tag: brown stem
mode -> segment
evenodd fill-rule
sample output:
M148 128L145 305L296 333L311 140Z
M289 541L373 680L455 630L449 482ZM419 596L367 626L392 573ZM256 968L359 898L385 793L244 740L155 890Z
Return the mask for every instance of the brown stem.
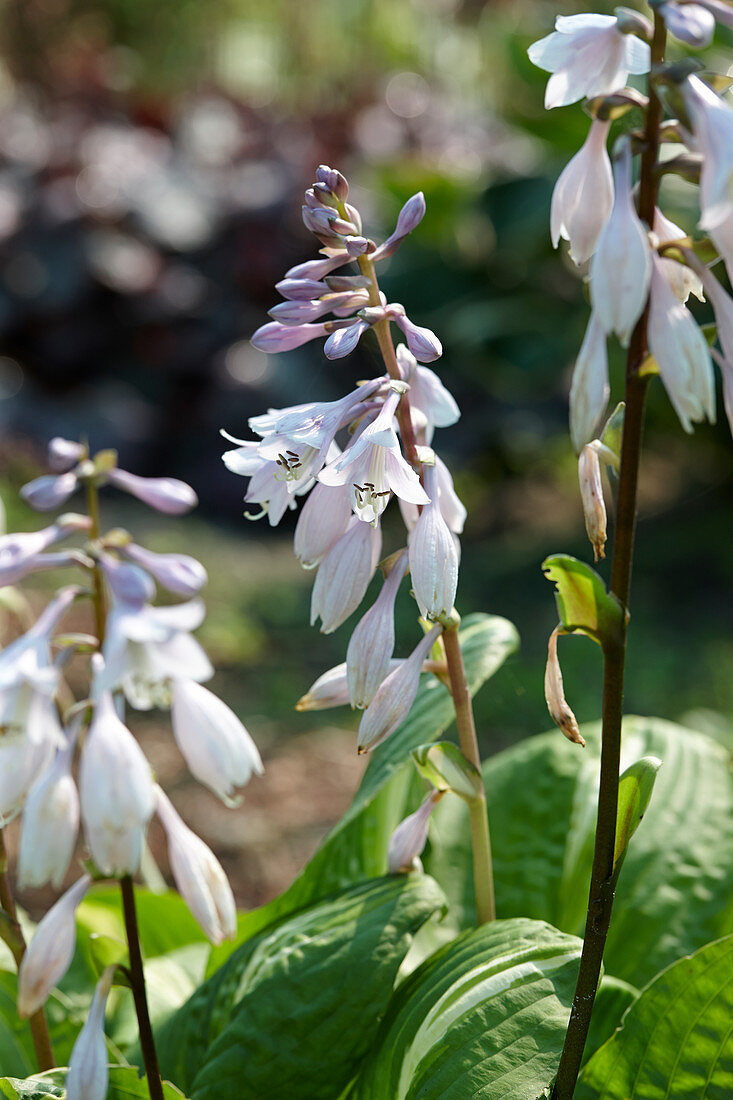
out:
M17 915L17 911L7 871L8 863L2 828L0 830L0 906L12 923L12 931L7 941L18 969L26 950L26 942ZM28 1019L39 1072L54 1068L56 1064L44 1008L42 1007Z
M134 897L134 887L131 876L127 875L120 880L124 916L130 959L130 976L139 1029L140 1043L147 1079L148 1090L151 1100L163 1100L163 1090L151 1023L148 1008Z
M596 995L615 891L614 858L618 796L627 623L624 619L620 640L606 643L604 650L601 765L597 821L585 935L574 999L553 1094L553 1100L572 1100L581 1064ZM628 612L635 535L638 479L643 431L645 400L648 378L639 374L647 352L647 327L649 302L634 329L628 350L626 369L625 409L611 575L611 589ZM639 214L651 228L658 197L658 177L655 171L658 154L662 106L650 81L645 130L645 145L641 162ZM663 19L655 13L652 66L663 60L666 36Z

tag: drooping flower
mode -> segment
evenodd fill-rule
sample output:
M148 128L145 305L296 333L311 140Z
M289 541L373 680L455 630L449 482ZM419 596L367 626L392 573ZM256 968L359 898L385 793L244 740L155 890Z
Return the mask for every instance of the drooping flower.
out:
M456 423L460 417L460 411L454 398L434 372L429 368L418 364L416 358L404 344L399 344L396 349L396 356L401 372L402 379L410 385L409 397L411 414L416 432L422 432L425 444L431 444L435 427L447 427Z
M586 141L562 172L554 188L551 206L551 235L553 247L557 248L561 237L569 241L569 250L572 260L579 265L589 260L595 249L598 237L612 210L614 194L613 175L606 144L610 122L593 119Z
M591 443L583 447L580 454L578 472L581 497L587 534L593 548L595 561L605 557L605 550L607 517L602 485L600 461L597 449Z
M702 157L700 181L701 228L713 231L733 216L733 110L723 102L709 86L697 76L692 75L682 83L682 90L693 128L695 146Z
M595 313L592 312L575 365L570 393L570 433L574 449L578 453L595 435L598 423L606 408L610 391L608 374L607 341L606 334Z
M584 13L579 15L557 17L554 32L531 45L528 50L529 59L540 68L553 74L548 82L545 95L545 107L549 109L570 104L584 98L612 93L624 86L630 73L641 74L650 71L650 50L648 44L634 35L621 33L617 17Z
M39 887L48 883L59 889L67 871L73 854L79 827L79 798L71 770L75 741L71 737L65 745L57 750L55 758L48 768L38 777L30 789L23 809L18 858L18 882L21 887Z
M403 553L394 563L375 602L358 623L352 634L347 651L346 665L349 698L352 706L362 709L369 705L389 670L395 643L394 622L394 604L399 587L407 569L408 561L407 555Z
M226 452L222 456L224 463L231 472L251 478L244 499L245 503L255 503L260 505L261 511L256 515L244 514L253 520L267 514L269 526L277 526L287 509L293 509L298 505L294 497L308 492L314 483L312 477L302 477L303 466L300 456L295 453L291 456L284 454L278 458L264 458L260 452L261 442L240 440L223 431L222 435L229 440L238 444L237 448Z
M558 634L562 632L562 627L558 627L551 633L548 643L548 655L545 673L544 688L546 701L550 715L555 723L569 740L585 748L585 741L580 733L576 717L566 700L562 675L557 652L557 644Z
M37 511L52 511L64 504L78 488L79 482L77 475L72 471L58 475L44 475L24 485L20 491L21 498L32 508Z
M108 1065L109 1061L104 1030L106 1004L116 967L110 966L105 969L97 983L87 1018L77 1038L71 1053L68 1072L65 1080L66 1100L106 1100L109 1076Z
M43 551L52 545L62 540L75 531L88 530L91 521L87 517L70 514L61 517L57 523L37 531L13 533L0 537L0 587L15 584L29 573L44 565Z
M703 285L700 279L690 267L664 255L659 257L660 265L673 292L681 303L686 303L691 293L700 300L704 301ZM669 242L680 241L688 236L683 229L666 217L659 209L655 207L653 229L660 246Z
M432 790L425 799L419 808L400 823L393 833L389 843L388 854L388 868L390 873L412 870L423 851L427 840L429 822L432 811L443 796L444 791Z
M421 614L425 618L434 619L450 613L454 603L458 580L458 555L455 540L440 510L437 470L434 464L426 462L423 467L424 484L431 502L424 506L409 539L409 557L412 586Z
M332 633L354 612L363 599L380 557L382 540L380 527L361 523L352 518L350 529L328 550L319 565L312 592L310 621L312 626L320 616L322 633Z
M406 718L416 697L422 665L432 646L442 632L442 626L436 625L422 638L409 657L383 680L372 701L363 714L358 731L358 753L370 751L392 734Z
M658 5L656 11L663 18L668 31L677 39L695 48L704 48L711 43L715 30L715 17L704 5L696 3L678 3L671 1Z
M132 542L120 548L121 553L155 577L157 581L170 591L185 597L194 596L207 582L207 573L203 565L196 559L189 555L174 553L157 553Z
M85 874L60 898L41 920L20 964L18 978L18 1014L24 1018L30 1017L43 1005L51 990L62 978L70 966L76 942L76 911L91 883L91 877Z
M328 551L348 530L352 516L351 499L348 485L332 486L317 482L309 494L301 510L294 532L294 552L305 568L314 568Z

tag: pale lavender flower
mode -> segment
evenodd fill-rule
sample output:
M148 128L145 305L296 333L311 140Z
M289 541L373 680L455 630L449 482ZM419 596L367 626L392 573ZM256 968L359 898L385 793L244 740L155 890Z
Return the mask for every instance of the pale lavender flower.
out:
M301 510L294 532L294 552L305 568L312 568L316 566L334 543L344 535L349 527L352 515L350 493L348 485L331 486L317 482L311 491Z
M49 467L56 473L66 473L79 463L84 457L86 453L86 448L77 442L54 436L50 441L47 448L47 459Z
M333 271L351 261L352 258L346 250L339 250L323 259L311 260L295 266L286 272L286 279L296 280L309 279L319 281L323 279Z
M315 339L328 336L329 330L324 323L306 323L298 325L283 324L277 321L271 321L257 329L251 338L251 345L261 351L271 353L288 351L299 347Z
M174 553L158 553L142 547L133 542L120 548L120 552L149 573L168 590L184 597L194 596L208 581L207 573L203 565L196 559L189 555Z
M69 515L61 517L55 524L37 531L14 533L0 537L0 587L14 584L29 573L52 563L43 559L42 552L52 545L62 540L74 531L88 530L91 521L87 517Z
M171 716L174 738L193 776L209 788L225 803L232 806L238 804L234 789L246 785L253 774L262 774L263 768L259 752L250 735L233 711L213 693L192 680L176 678L171 685Z
M198 499L193 489L183 481L169 477L155 478L141 477L116 468L109 471L108 476L109 481L121 490L134 496L155 510L168 515L181 515L188 512L197 505Z
M67 872L75 847L79 826L79 797L71 772L75 743L75 739L69 739L63 747L58 749L51 764L36 780L30 789L24 806L21 826L18 861L18 882L21 887L39 887L49 883L58 889Z
M432 811L445 793L434 789L425 799L419 808L400 823L393 833L389 843L388 854L388 868L390 873L412 870L423 851L427 840L429 822Z
M312 626L320 616L322 633L333 633L361 603L380 557L382 536L379 527L361 523L354 518L348 531L330 548L319 565L312 593L310 622Z
M181 896L211 942L218 946L226 939L234 939L236 932L236 908L230 885L220 864L206 844L187 827L159 786L155 786L156 812L167 834L169 859L174 880Z
M295 709L299 711L306 711L328 709L339 706L346 705L350 702L348 684L347 663L343 662L324 673L315 681L306 694L301 697L295 705ZM392 671L404 663L403 659L393 659L389 661L388 672Z
M624 86L630 73L641 74L650 71L650 50L648 44L633 35L621 33L617 17L586 13L577 15L556 17L556 31L532 44L528 50L529 59L540 68L553 74L548 82L545 97L545 108L550 108L567 105L583 98L613 93Z
M99 553L99 562L105 577L110 586L114 599L120 601L130 607L141 607L155 595L155 585L149 574L137 564L122 561L107 553Z
M624 347L628 345L633 328L644 309L648 294L651 271L651 252L646 228L637 215L632 195L632 157L628 141L624 141L614 165L615 199L612 211L599 236L590 267L590 294L592 306L599 322L607 333L616 333Z
M87 1018L77 1038L71 1053L68 1072L65 1080L66 1100L106 1100L109 1076L107 1048L104 1029L106 1004L116 967L110 965L104 971L97 983Z
M733 6L726 0L699 0L699 6L703 7L713 14L716 21L722 25L733 28Z
M281 460L262 457L260 451L261 441L239 440L222 430L221 434L230 441L240 444L236 449L225 452L222 458L228 469L235 474L251 478L244 499L245 503L258 503L261 511L255 515L245 514L248 518L257 519L267 515L270 526L277 526L287 509L294 509L297 505L295 496L308 492L314 482L311 477L301 478L297 476L303 467L299 455L283 455ZM300 464L291 468L291 459L295 460Z
M438 481L436 466L426 462L423 467L424 486L431 500L423 508L409 539L409 558L412 586L421 614L424 618L434 619L450 613L454 603L458 579L458 556L454 538L440 510Z
M285 278L276 284L275 287L284 299L297 302L308 302L330 292L328 284L322 281L308 278Z
M61 979L67 971L71 963L76 942L76 911L91 883L91 877L86 873L60 898L41 920L20 964L18 978L18 1013L23 1018L28 1018L41 1008L51 990Z
M342 358L349 354L354 350L363 334L370 328L373 321L367 321L361 318L355 318L351 321L334 328L324 345L324 354L331 360ZM340 323L335 321L334 326Z
M442 344L436 335L430 329L413 324L406 315L403 307L398 303L392 303L386 307L388 316L396 323L405 336L408 348L414 357L421 363L429 363L439 358L442 354Z
M436 625L424 636L404 663L384 679L371 703L363 713L358 732L358 753L370 751L392 734L406 718L416 697L422 665L432 646L442 632L442 626Z
M695 146L703 157L700 180L701 228L708 230L716 229L733 216L733 112L704 81L694 75L687 78L682 85L682 90L693 128Z
M460 535L463 531L467 514L467 510L455 491L452 475L442 459L436 453L435 458L439 496L440 510L451 532L456 535ZM399 499L400 510L406 527L409 533L413 530L419 518L419 510L417 505Z
M666 279L675 295L681 303L685 303L691 294L695 295L700 301L704 301L704 294L701 280L690 267L666 256L658 257ZM688 236L683 229L667 218L659 209L655 207L653 229L660 245L671 242L680 240Z
M714 308L718 341L722 350L722 355L715 354L721 370L723 385L724 406L731 430L733 433L733 300L712 273L692 254L688 253L690 262L694 263L703 283L706 292Z
M574 450L578 453L595 436L598 423L606 408L610 391L608 374L607 339L605 332L594 311L588 323L583 341L575 364L570 393L570 432Z
M104 874L118 876L135 873L139 867L146 828L154 809L153 784L150 767L138 743L118 716L110 692L103 692L96 703L93 718L84 741L79 772L79 789L82 818L86 839L95 863Z
M362 709L370 704L380 685L388 673L395 643L394 620L394 608L396 596L408 565L407 554L403 553L393 565L374 604L361 619L354 630L348 645L346 661L349 698L352 706Z
M656 7L656 11L663 18L668 31L677 39L695 48L704 48L711 43L715 30L715 17L704 5L696 3L676 3L671 0Z
M71 471L58 475L44 475L31 481L22 487L20 491L20 497L32 508L37 511L52 511L64 504L78 488L79 482L77 475Z
M430 444L435 429L454 425L460 418L460 410L454 398L436 374L429 368L419 364L414 356L404 344L399 344L395 350L402 377L410 386L409 396L411 413L415 429L423 431L425 443Z
M610 122L593 119L585 143L567 165L556 182L551 202L551 235L553 247L557 248L561 237L568 240L571 259L579 265L589 260L595 249L598 237L610 214L613 206L614 190L612 168L606 145Z

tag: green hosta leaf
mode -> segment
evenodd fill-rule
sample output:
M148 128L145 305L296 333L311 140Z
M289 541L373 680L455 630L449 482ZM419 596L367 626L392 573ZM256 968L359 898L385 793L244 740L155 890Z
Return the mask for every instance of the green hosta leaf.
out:
M662 762L657 757L647 756L636 762L624 771L619 781L617 820L614 856L614 868L627 851L630 841L648 808L657 774Z
M353 1091L354 1100L460 1100L474 1096L486 1100L534 1100L552 1082L559 1061L579 963L581 942L541 922L522 919L495 922L466 933L425 961L397 990L379 1033L374 1053L369 1057Z
M690 957L681 959L662 972L643 990L624 1016L622 1027L589 1061L583 1072L577 1100L649 1100L653 1098L681 1100L728 1100L733 1094L733 1050L731 1024L733 1017L733 935L705 946Z
M21 1077L33 1073L37 1066L32 1039L28 1022L19 1018L17 1012L17 976L13 973L0 971L0 1072ZM61 1000L53 993L46 1003L46 1010L52 1042L58 1060L67 1061L78 1033L86 1017L86 1005L77 1006Z
M411 752L418 773L438 790L451 791L469 802L473 802L482 790L482 777L477 768L466 758L458 747L450 742L439 742L435 744L422 745Z
M389 1001L398 969L415 933L433 913L443 908L444 898L434 881L422 875L385 877L338 894L294 915L243 944L159 1033L159 1054L163 1070L190 1091L194 1100L213 1100L227 1095L238 1099L335 1100L345 1088L370 1045Z
M607 971L638 986L682 955L733 930L733 907L729 887L733 871L733 823L730 812L733 791L727 751L711 738L660 719L632 717L625 719L622 747L622 768L649 754L663 760L649 808L628 850L618 886L605 957ZM565 931L583 934L595 823L599 761L599 725L584 726L587 749L578 754L557 731L531 738L489 759L483 768L491 828L498 914L501 918L524 915L547 920ZM430 851L422 858L426 868L448 893L451 920L464 929L474 921L472 871L466 808L458 799L445 799L434 809Z
M556 602L561 623L567 631L581 630L601 643L618 639L623 624L623 610L617 598L607 591L602 578L588 565L569 555L554 555L546 558L542 565L543 572L556 586Z
M48 1097L66 1097L65 1087L66 1069L57 1069L22 1080L9 1077L0 1078L0 1099L5 1100L44 1100ZM109 1070L109 1087L106 1100L148 1100L149 1094L145 1079L139 1077L136 1069L132 1067L111 1066ZM164 1080L163 1085L164 1100L180 1100L183 1095L177 1087Z
M136 886L135 893L136 909L141 944L144 955L149 958L164 954L191 943L205 941L204 934L180 896L173 891L157 894ZM120 891L117 886L95 885L81 904L78 911L78 926L81 939L86 939L93 933L126 943L126 938Z
M423 678L415 703L407 719L397 731L372 753L368 767L352 804L304 870L285 893L266 906L240 917L237 942L242 942L281 917L335 891L386 872L389 839L400 821L418 806L424 786L416 774L410 756L411 750L439 738L455 718L450 692L433 676ZM518 646L517 628L503 618L475 613L463 619L459 633L468 681L472 696ZM232 952L234 946L225 944L213 951L207 973L212 974Z

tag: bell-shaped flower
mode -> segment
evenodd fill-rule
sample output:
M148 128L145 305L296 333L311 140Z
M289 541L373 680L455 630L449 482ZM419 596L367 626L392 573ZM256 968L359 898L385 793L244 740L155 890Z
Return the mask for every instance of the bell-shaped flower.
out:
M439 493L439 502L442 515L452 533L458 536L462 533L467 515L467 510L455 491L452 476L448 468L436 453L435 460ZM412 532L418 520L420 512L417 505L400 500L399 504L402 517L408 532Z
M93 683L94 698L104 691L111 691L121 687L133 708L145 710L157 705L168 705L170 681L183 677L201 682L213 676L213 668L201 645L190 633L202 623L205 613L203 602L197 599L176 606L158 607L115 599L112 603L103 648L104 668L96 674Z
M715 18L711 12L701 4L688 2L678 3L671 1L657 6L657 13L663 18L668 32L680 41L695 48L704 48L711 43L715 30Z
M58 437L54 437L49 441L47 449L47 459L49 467L56 473L66 473L75 467L87 454L87 449L77 442Z
M350 529L328 550L319 565L312 592L310 621L312 626L320 616L322 633L332 633L356 610L363 598L381 555L382 535L379 527L360 523L352 518Z
M374 420L366 426L339 457L320 471L319 480L326 485L350 485L352 506L358 518L369 523L375 522L387 506L391 491L404 500L417 504L425 504L429 501L417 475L403 458L393 425L394 417L401 393L392 390Z
M301 510L294 532L294 552L305 568L314 568L328 551L348 530L352 516L351 499L348 485L331 486L317 482L311 491Z
M389 670L395 643L394 620L394 608L396 596L408 565L407 554L403 553L393 565L374 604L359 621L350 639L346 659L348 690L351 706L362 709L369 705Z
M646 228L637 215L633 200L631 171L632 165L631 151L628 141L624 141L614 166L615 197L612 211L599 236L590 267L590 297L594 312L607 334L616 333L623 346L627 346L633 329L644 309L648 295L651 272L651 252Z
M680 302L685 303L691 294L697 297L700 301L704 301L704 294L701 280L689 266L667 256L659 256L659 261L666 278L673 292ZM653 229L660 246L669 242L680 241L688 236L683 229L667 218L657 207L655 211Z
M425 442L429 445L432 440L434 429L454 425L460 418L460 410L454 398L434 372L429 368L419 364L414 356L404 344L399 344L395 350L402 377L410 386L409 397L411 412L416 429L418 425L418 417L422 418L421 426L424 433Z
M702 156L700 183L701 229L714 230L733 216L733 112L703 80L694 75L687 78L681 87L693 129L695 147Z
M227 939L234 939L236 932L236 908L231 888L222 867L206 844L187 827L159 786L155 785L156 811L167 835L170 866L177 889L206 935L215 946Z
M79 486L78 476L73 471L58 475L45 475L33 480L22 487L20 491L20 497L32 508L37 511L52 511L64 504L73 494Z
M104 1030L106 1005L116 967L111 966L106 968L97 983L87 1018L77 1038L72 1050L65 1082L66 1100L106 1100L109 1077L109 1060Z
M189 555L174 553L160 553L149 550L134 543L121 547L120 552L151 575L168 590L184 597L193 597L206 585L208 578L204 566L196 559Z
M399 213L396 226L393 232L376 250L372 256L372 261L377 262L390 256L396 252L404 238L416 228L424 216L426 208L423 192L418 192L409 198Z
M91 883L91 877L85 873L53 906L40 922L20 964L18 978L18 1014L27 1019L40 1009L52 989L66 973L71 963L76 943L76 911Z
M580 453L578 471L581 498L587 535L593 548L595 562L605 557L605 549L607 525L607 516L602 484L600 460L597 448L591 443L583 447Z
M51 764L36 780L30 789L23 809L18 858L18 883L21 888L42 886L49 883L56 888L60 887L68 869L74 851L79 829L79 799L76 786L71 773L75 740L71 739L63 747L58 749Z
M723 355L716 355L722 373L724 405L732 433L733 431L733 299L724 289L718 280L697 258L692 252L687 254L690 263L694 265L703 282L704 288L714 309L718 340Z
M315 681L306 694L301 697L295 705L295 709L299 711L309 711L325 709L346 705L350 702L348 684L347 663L343 662L324 673ZM392 671L401 665L405 661L392 658L389 663L388 672Z
M67 537L72 532L88 529L91 521L86 517L69 514L60 518L58 522L48 527L32 532L11 533L0 537L0 587L15 584L29 573L44 567L43 551Z
M585 263L593 255L598 237L612 210L614 194L613 175L606 144L610 125L610 121L592 120L587 138L580 150L569 162L556 182L551 202L551 235L553 247L557 248L561 237L568 240L571 259L578 265Z
M606 408L610 391L608 372L607 339L605 332L594 311L590 318L574 369L570 393L570 433L573 446L577 454L595 436L598 423Z
M248 783L253 773L262 774L263 768L259 752L251 736L231 709L209 690L192 680L178 679L173 681L171 692L172 701L171 716L175 740L192 774L228 805L236 805L235 789Z
M706 419L715 422L715 388L711 357L707 341L689 311L675 296L665 277L664 270L655 256L653 266L648 331L649 349L656 362L664 385L685 431L692 432L692 423Z
M79 771L79 789L82 819L87 842L96 865L105 874L117 877L135 873L139 867L146 828L154 809L153 785L150 766L136 740L118 716L111 693L103 692L95 705L93 718L84 741Z
M388 854L388 868L390 873L413 870L423 851L427 841L429 820L433 809L443 796L443 791L433 790L425 799L419 808L400 823L393 833L389 843Z
M442 626L436 625L421 640L407 659L384 679L371 703L363 713L358 732L358 753L370 751L392 734L406 718L416 697L422 665L432 646L442 632Z
M198 504L197 495L191 487L181 480L168 477L155 478L143 477L116 468L109 471L108 476L109 482L121 490L134 496L150 507L164 514L173 515L184 515Z
M633 35L621 33L617 17L588 13L557 17L554 32L531 45L528 50L529 59L538 67L553 74L548 82L545 95L545 107L549 109L570 104L583 98L609 94L625 86L629 73L640 74L650 71L650 50L647 43Z
M234 450L226 451L222 457L224 463L232 473L251 478L244 499L245 503L257 503L261 511L257 514L244 513L248 518L257 519L267 514L270 526L276 526L288 508L295 510L297 503L294 496L304 494L311 488L313 481L311 477L301 478L302 462L297 454L290 456L286 454L274 459L264 458L260 452L260 441L239 440L222 430L221 434L230 441L239 444ZM294 461L298 463L294 466L290 464Z
M409 539L409 557L412 586L422 617L430 619L435 619L450 613L454 603L458 579L458 555L455 540L440 510L437 470L434 464L425 463L423 469L425 487L431 499L429 504L424 506Z

